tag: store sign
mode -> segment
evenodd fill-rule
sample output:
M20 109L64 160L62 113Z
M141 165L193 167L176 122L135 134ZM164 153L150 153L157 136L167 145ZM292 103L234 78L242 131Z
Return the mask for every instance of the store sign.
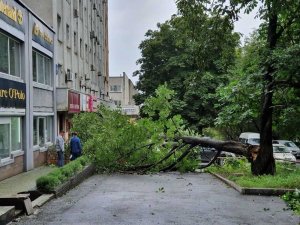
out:
M0 79L0 108L19 108L23 109L26 108L26 85L23 83L13 81L1 78Z
M89 112L93 112L93 96L89 95L88 94L87 103L88 103L87 110Z
M0 0L0 18L9 24L18 29L24 32L24 9L19 6L18 4L13 1L9 0L3 1L4 0Z
M68 94L68 107L69 113L80 113L80 94L69 91Z
M54 47L53 42L54 37L53 32L39 21L38 20L34 18L33 20L32 27L32 40L33 40L41 45L52 52L53 52Z
M87 111L87 96L84 94L80 94L81 96L81 106L80 110L84 112Z

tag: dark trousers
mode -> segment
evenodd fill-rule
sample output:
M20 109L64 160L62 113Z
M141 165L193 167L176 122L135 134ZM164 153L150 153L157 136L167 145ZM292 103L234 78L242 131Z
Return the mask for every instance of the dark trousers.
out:
M77 153L72 153L72 156L70 160L72 161L81 156L81 153L79 152Z
M64 152L62 151L57 151L58 157L57 166L60 167L64 166Z

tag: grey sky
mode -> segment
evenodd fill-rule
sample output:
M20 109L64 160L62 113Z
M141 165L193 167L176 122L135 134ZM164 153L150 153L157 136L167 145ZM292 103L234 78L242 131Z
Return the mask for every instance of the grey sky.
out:
M137 77L132 77L133 72L138 69L136 62L141 56L138 47L142 40L144 40L146 31L150 29L156 29L156 24L159 22L164 22L177 12L175 0L108 0L109 20L109 52L110 76L117 76L124 72L135 82L137 81ZM258 21L253 20L253 14L249 16L246 15L236 24L236 31L240 32L247 35L251 32L258 26Z

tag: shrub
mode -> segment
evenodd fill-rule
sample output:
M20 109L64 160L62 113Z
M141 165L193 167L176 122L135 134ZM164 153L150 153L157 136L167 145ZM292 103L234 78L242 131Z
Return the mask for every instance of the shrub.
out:
M55 190L55 188L59 186L62 183L67 180L79 171L82 171L83 167L88 163L88 161L87 157L83 156L73 161L60 168L56 168L51 172L47 175L41 177L36 180L36 185L39 190L50 192Z
M39 190L48 191L52 191L60 184L60 180L56 177L52 175L45 175L47 176L43 176L37 179L36 183Z

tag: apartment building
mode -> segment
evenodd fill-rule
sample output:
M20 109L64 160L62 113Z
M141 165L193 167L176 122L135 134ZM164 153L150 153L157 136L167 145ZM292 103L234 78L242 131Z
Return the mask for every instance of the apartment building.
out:
M138 117L139 113L139 107L135 105L135 100L134 102L133 96L138 93L133 83L128 77L124 71L123 74L117 77L118 76L111 76L109 77L110 83L110 96L115 105L121 108L123 113L132 117Z
M54 39L55 33L53 29L20 1L7 0L5 1L0 0L0 111L0 180L37 167L45 163L47 147L54 142L56 125L55 78L54 49Z
M57 108L57 130L64 130L68 132L70 130L72 117L76 113L87 111L94 111L100 103L109 105L108 74L108 27L107 0L22 0L52 27L56 33L54 44L56 54L55 59L56 94L57 94L56 102Z

